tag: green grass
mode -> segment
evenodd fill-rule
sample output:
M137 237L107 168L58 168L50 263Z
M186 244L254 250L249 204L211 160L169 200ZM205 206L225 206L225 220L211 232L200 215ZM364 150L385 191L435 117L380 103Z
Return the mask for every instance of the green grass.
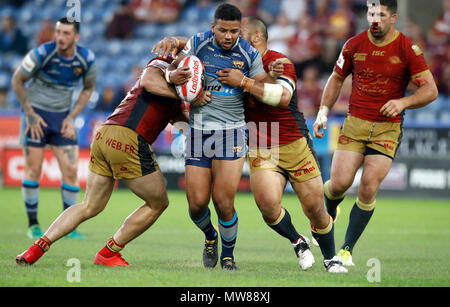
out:
M317 262L311 270L300 271L291 244L264 224L251 194L237 194L236 205L239 218L239 234L235 252L236 262L240 269L238 272L226 272L217 267L213 269L203 269L201 259L203 244L203 235L188 218L186 198L184 192L169 192L170 205L167 210L149 230L128 245L123 252L124 258L133 265L125 268L109 268L96 266L92 262L94 256L105 244L107 239L119 228L123 220L142 202L128 190L115 190L106 209L96 217L83 223L78 229L89 238L83 241L64 238L53 245L49 251L37 263L30 267L18 266L14 260L16 255L26 249L33 241L26 237L27 224L26 216L20 189L4 188L0 190L0 247L0 286L114 286L235 287L364 286L450 286L450 226L450 204L443 200L397 199L378 198L374 216L354 251L355 267L350 268L347 275L332 275L325 272L322 263L322 257L318 248L311 247ZM41 189L39 219L44 231L61 212L60 190ZM309 223L302 212L296 196L286 194L282 204L288 209L299 232L310 236ZM342 244L350 210L355 199L349 195L341 206L342 211L335 226L336 249ZM81 264L81 282L69 283L66 276L71 268L66 265L69 258L78 258ZM380 261L381 282L369 283L366 276L371 267L367 266L367 261L374 257ZM217 220L214 212L213 221Z

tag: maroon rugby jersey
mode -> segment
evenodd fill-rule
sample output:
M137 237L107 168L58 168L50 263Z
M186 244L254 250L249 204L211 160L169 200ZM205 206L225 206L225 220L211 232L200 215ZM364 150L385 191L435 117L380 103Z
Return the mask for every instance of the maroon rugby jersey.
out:
M295 68L293 64L284 54L271 50L266 50L262 56L265 71L269 72L269 64L277 59L282 59L284 66L284 71L282 76L276 81L290 87L293 92L291 100L287 107L274 107L263 103L252 97L251 97L246 105L245 110L246 121L249 131L249 145L253 148L252 140L257 142L258 147L270 147L290 143L304 136L309 134L303 114L297 109L297 97L296 84L297 80ZM276 130L275 125L278 125L278 134Z
M352 91L349 106L349 114L362 119L375 122L402 122L402 114L392 118L384 116L380 111L381 107L390 100L402 98L411 79L429 72L423 53L418 46L412 44L409 38L397 31L391 40L382 44L375 44L369 29L348 40L345 44L333 70L343 77L352 74Z
M148 92L140 85L140 77L133 87L128 93L122 102L108 118L104 124L107 125L117 125L127 127L135 131L145 139L150 145L154 142L163 129L168 125L169 121L181 113L184 109L184 104L181 100L158 96ZM163 70L171 64L163 58L154 58L148 63L146 67L155 67Z

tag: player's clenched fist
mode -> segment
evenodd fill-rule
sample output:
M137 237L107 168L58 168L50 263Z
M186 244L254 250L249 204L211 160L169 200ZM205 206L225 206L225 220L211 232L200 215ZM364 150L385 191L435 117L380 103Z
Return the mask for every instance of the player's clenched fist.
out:
M313 126L313 131L314 137L321 138L324 136L325 131L327 128L327 118L329 110L330 109L326 106L321 106L316 118L316 120Z
M282 60L283 59L277 59L269 64L268 69L269 67L269 74L272 78L276 78L282 76L284 72L284 66Z

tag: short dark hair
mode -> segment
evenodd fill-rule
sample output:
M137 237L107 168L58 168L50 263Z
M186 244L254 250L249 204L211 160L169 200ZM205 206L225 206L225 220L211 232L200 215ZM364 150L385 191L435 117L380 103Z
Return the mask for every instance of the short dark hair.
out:
M250 17L248 17L248 22L259 32L260 32L265 40L266 42L268 39L268 33L267 26L263 20L261 18L252 16Z
M397 0L378 0L379 4L383 6L386 6L388 9L392 14L396 14L398 5L397 4ZM377 1L369 0L367 2L368 7L373 6L377 4Z
M223 3L218 6L215 12L214 17L214 22L215 22L220 19L222 20L231 21L238 21L240 22L242 18L242 14L240 10L235 6L231 4L225 3Z
M60 19L57 21L63 24L66 24L73 25L74 29L76 34L80 32L80 22L77 22L74 18L71 22L67 17L64 17Z

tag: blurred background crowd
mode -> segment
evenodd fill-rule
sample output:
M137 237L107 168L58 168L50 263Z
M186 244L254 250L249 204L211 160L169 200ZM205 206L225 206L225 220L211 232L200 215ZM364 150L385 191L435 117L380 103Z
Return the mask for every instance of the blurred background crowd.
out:
M154 44L165 36L188 36L210 29L214 11L220 1L212 0L81 0L81 44L95 52L98 69L98 74L96 90L84 112L110 112L116 107L133 84L148 60L152 57L150 51ZM259 16L267 23L269 32L269 48L286 54L295 64L298 77L298 108L308 117L314 117L317 112L323 87L332 70L341 48L348 38L367 29L366 12L366 0L229 0L240 8L244 16ZM66 15L69 8L67 0L0 0L0 111L5 112L20 112L20 105L11 89L10 82L12 73L28 50L53 38L53 30L55 22ZM426 14L434 16L427 26L415 19L410 7L406 16L402 16L397 27L423 50L440 91L439 99L424 109L407 111L406 120L450 124L450 0L428 0L429 10ZM351 81L349 78L333 112L335 116L343 116L347 111L347 104L351 89ZM398 0L400 8L409 8L405 0Z

